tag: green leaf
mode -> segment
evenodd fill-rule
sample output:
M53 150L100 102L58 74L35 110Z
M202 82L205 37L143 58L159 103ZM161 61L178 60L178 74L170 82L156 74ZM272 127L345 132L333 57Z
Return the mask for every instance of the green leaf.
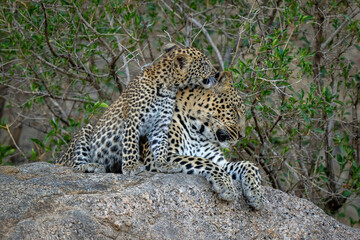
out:
M101 103L100 103L99 107L102 108L108 108L109 106L109 105L103 102Z
M31 141L37 144L41 147L44 148L45 146L40 140L32 138L30 138Z
M325 133L325 131L319 128L317 128L312 131L314 131L320 133Z
M333 100L333 102L337 103L342 106L346 105L341 101L337 100Z
M357 206L353 204L350 204L350 206L354 207L356 210L359 217L360 219L360 207Z
M348 190L345 190L342 195L347 198L347 197L351 196L353 192Z

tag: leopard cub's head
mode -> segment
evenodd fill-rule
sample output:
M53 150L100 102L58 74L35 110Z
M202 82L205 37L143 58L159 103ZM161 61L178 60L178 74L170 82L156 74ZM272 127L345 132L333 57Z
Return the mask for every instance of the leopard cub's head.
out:
M181 88L191 85L197 86L201 86L205 88L209 88L215 84L216 80L215 76L216 72L214 68L206 56L201 52L195 48L187 47L181 47L174 44L169 44L165 46L165 51L168 57L172 59L171 69L173 72L173 83L176 87Z

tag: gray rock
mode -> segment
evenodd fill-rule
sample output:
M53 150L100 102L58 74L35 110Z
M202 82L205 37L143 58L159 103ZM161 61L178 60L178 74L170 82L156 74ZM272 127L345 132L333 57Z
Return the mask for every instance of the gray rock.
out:
M0 239L260 239L359 239L360 230L341 224L310 202L270 188L265 188L265 194L268 200L266 208L258 212L250 211L241 194L235 202L220 201L202 177L179 174L152 174L148 173L132 177L113 174L85 174L69 168L56 166L46 163L34 163L15 167L0 167Z

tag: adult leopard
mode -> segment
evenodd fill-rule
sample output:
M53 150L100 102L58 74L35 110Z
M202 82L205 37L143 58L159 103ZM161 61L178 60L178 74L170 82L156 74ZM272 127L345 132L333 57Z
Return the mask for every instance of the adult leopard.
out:
M149 140L154 159L154 163L158 169L165 169L169 168L166 158L168 154L168 131L171 121L175 104L176 92L188 86L193 85L208 88L214 84L214 69L205 55L195 48L182 47L172 44L165 48L166 53L150 66L145 69L138 77L132 80L119 98L111 105L93 128L90 124L83 127L71 142L68 150L54 162L59 165L68 165L76 168L84 172L121 172L125 174L135 174L144 170L144 165L139 163L139 142L140 136L146 136Z
M238 91L232 84L232 75L228 72L223 72L219 78L219 82L213 89L191 88L187 88L179 92L176 97L176 103L175 112L169 130L169 151L167 161L173 166L181 166L173 169L173 172L180 172L204 176L212 184L214 191L219 193L220 198L227 200L234 200L236 193L232 180L236 180L241 182L243 195L244 195L249 206L257 210L262 208L265 201L261 184L261 177L259 173L259 169L252 163L247 161L231 162L227 161L223 153L222 148L228 148L234 145L241 137L242 124L241 123L244 118L244 112L245 106ZM141 148L141 160L146 165L146 170L156 172L158 171L152 160L151 149L146 139L142 139Z

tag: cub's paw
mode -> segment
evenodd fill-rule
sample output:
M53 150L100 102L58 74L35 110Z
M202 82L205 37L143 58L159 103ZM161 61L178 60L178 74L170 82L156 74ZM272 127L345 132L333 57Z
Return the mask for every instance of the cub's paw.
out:
M145 169L145 165L140 163L136 163L134 164L127 164L122 166L122 174L127 175L133 176L138 174L144 171Z
M104 165L96 163L86 163L88 164L84 164L79 167L78 166L78 171L79 170L85 173L106 173L106 171Z

